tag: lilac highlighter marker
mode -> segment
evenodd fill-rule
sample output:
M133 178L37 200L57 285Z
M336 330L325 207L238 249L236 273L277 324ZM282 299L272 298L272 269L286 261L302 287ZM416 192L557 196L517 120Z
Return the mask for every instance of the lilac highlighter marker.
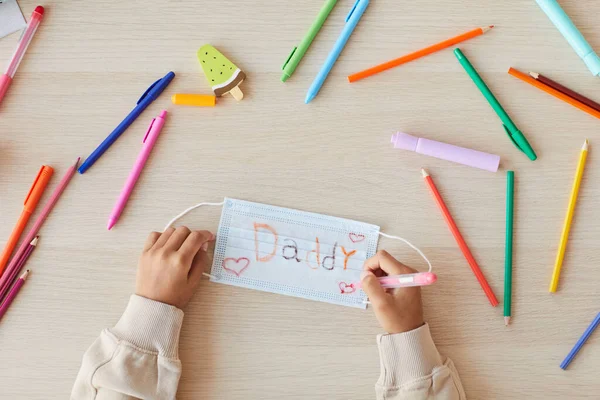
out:
M498 171L500 160L499 156L449 144L412 136L402 132L398 132L392 135L391 141L395 148L407 150L461 164L493 172Z

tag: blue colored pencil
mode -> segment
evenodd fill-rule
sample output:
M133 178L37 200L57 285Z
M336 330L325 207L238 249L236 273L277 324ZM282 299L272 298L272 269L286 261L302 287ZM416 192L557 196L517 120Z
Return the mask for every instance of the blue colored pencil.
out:
M599 312L593 321L588 327L584 333L579 339L573 348L567 356L560 365L561 369L565 370L571 362L594 331L600 324L600 314Z

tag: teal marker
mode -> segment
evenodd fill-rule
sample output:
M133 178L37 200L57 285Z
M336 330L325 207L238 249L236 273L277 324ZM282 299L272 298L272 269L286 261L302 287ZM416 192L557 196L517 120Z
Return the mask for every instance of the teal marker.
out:
M337 0L326 0L309 30L305 35L299 45L293 49L282 67L283 73L281 77L281 81L284 82L291 77L298 65L327 18L337 3Z
M538 4L552 22L584 62L591 72L596 76L600 75L600 57L594 51L590 45L569 17L561 7L556 0L535 0Z

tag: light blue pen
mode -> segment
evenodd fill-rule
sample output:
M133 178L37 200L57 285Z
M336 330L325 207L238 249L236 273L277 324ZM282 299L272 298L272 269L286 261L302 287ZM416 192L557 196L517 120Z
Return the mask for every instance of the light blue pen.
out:
M357 0L350 12L346 18L344 27L333 48L329 54L322 67L310 87L304 102L307 104L316 97L321 87L325 81L335 62L341 53L349 38L369 4L369 0Z
M600 74L600 58L594 51L590 45L565 12L556 0L535 0L555 26L565 38L594 75L597 76Z

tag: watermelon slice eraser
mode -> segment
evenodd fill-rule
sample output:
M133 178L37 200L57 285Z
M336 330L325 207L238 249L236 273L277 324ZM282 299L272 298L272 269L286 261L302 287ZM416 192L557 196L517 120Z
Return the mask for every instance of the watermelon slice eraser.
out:
M245 73L242 71L219 51L211 45L206 44L198 50L197 55L199 61L202 67L204 73L216 96L222 96L229 93L238 101L242 100L243 94L239 87L246 77Z

